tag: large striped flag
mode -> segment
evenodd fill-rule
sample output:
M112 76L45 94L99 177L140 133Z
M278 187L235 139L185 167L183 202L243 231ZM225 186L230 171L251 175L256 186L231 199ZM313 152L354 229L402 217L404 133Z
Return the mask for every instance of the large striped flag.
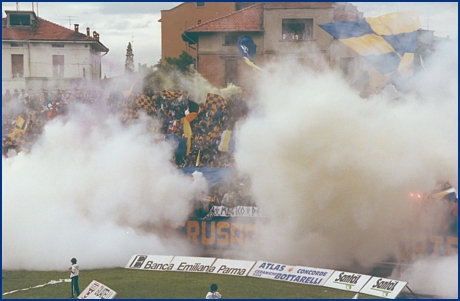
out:
M205 108L213 110L215 112L220 107L227 104L226 100L220 95L212 93L208 93L206 99Z
M161 94L166 97L171 99L174 98L179 98L183 93L183 91L178 92L172 91L164 90L160 92L162 93Z
M13 132L7 135L10 139L6 144L7 145L17 146L21 148L21 150L26 151L24 152L29 152L32 146L33 142L32 138L22 132L17 131L13 131Z
M135 104L131 103L132 104L129 104L124 108L122 118L122 122L125 124L129 124L132 119L136 119L139 118L138 114L137 107Z
M151 113L154 109L154 107L153 103L151 99L148 95L143 94L138 97L134 101L138 107L138 108L142 108L146 110L147 113Z
M218 146L218 150L222 152L231 152L235 150L235 148L233 136L233 132L230 130L226 130L222 133L220 142Z
M377 17L369 17L353 21L341 21L324 24L318 24L321 28L368 60L381 74L389 74L398 71L401 75L411 71L416 45L417 31L420 27L419 17L417 12L398 12L384 15Z

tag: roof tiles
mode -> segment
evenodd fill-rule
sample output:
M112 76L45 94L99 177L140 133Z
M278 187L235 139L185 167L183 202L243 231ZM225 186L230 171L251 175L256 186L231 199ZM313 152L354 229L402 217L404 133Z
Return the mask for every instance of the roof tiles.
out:
M6 27L7 22L7 18L2 18L2 40L42 40L65 41L98 41L98 39L79 32L75 32L75 31L38 17L37 16L36 23L32 26L17 27L19 26Z

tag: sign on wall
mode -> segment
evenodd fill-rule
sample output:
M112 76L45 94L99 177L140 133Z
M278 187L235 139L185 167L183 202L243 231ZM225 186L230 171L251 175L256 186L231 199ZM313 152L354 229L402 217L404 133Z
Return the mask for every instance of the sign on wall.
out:
M375 296L391 299L395 299L407 284L407 282L402 281L383 278L377 277L372 277L367 283L361 290L361 293L363 293Z
M215 268L213 273L220 274L238 276L247 276L251 269L255 263L254 261L235 260L227 259L218 259L212 264Z
M132 256L130 260L124 268L135 269L149 270L164 271L170 271L174 267L170 264L174 256L150 255L141 255L137 254Z
M194 272L208 273L213 273L216 268L212 265L217 258L200 257L176 256L175 255L170 264L172 265L171 271Z
M367 275L353 273L341 271L335 271L329 279L325 282L324 286L338 289L351 291L355 292L359 292L363 286L367 283L371 276Z

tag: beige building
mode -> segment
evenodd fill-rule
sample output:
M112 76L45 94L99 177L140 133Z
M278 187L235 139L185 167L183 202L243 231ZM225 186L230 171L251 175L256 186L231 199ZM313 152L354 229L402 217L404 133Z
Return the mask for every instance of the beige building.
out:
M4 92L8 88L11 92L15 89L31 89L35 90L46 89L71 89L77 84L81 85L90 84L99 84L101 79L101 57L110 50L99 41L99 35L95 30L91 35L89 27L84 33L80 32L78 24L74 24L74 30L69 29L38 17L34 11L5 11L6 17L2 19L2 88Z
M341 68L351 82L358 68L356 61L360 59L358 55L343 45L334 40L332 36L320 28L317 24L328 23L341 20L355 20L363 16L352 4L331 2L267 2L256 4L222 17L195 26L184 30L183 41L187 42L198 49L198 57L197 71L210 82L217 87L224 87L230 82L244 87L244 83L249 83L245 70L249 70L239 54L236 44L239 38L244 35L252 37L257 46L256 63L261 66L268 61L288 57L296 58L300 63L315 67L318 57L322 57L327 64L334 68Z
M195 57L196 54L193 41L189 41L190 43L184 42L181 37L182 33L189 28L206 22L226 15L252 4L248 2L185 2L169 10L161 10L161 19L157 21L161 23L161 34L162 38L161 45L162 52L161 57L163 63L166 57L179 57L183 50Z

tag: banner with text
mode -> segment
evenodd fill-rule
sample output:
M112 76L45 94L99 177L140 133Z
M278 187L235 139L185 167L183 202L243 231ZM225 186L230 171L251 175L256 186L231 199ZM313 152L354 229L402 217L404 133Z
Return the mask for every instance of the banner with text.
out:
M217 217L207 221L195 219L187 221L186 225L183 229L187 236L188 241L193 244L196 245L210 246L218 248L248 247L256 247L254 239L256 232L256 225L254 219L241 219Z
M368 281L372 277L368 275L358 274L348 272L340 271L335 271L329 279L325 282L324 286L338 289L351 291L355 292L359 292Z
M258 207L248 206L238 206L231 208L233 207L219 206L212 206L210 210L207 215L203 218L201 219L206 220L208 220L213 218L214 217L261 217Z
M377 277L372 277L361 290L360 293L363 293L371 295L390 299L394 299L398 296L401 291L407 284L407 282L389 279Z
M212 264L215 268L212 273L228 275L241 276L247 276L251 269L255 263L254 261L235 260L229 259L218 259Z
M169 271L174 267L170 264L174 257L175 256L149 255L133 255L130 260L124 268L135 269L150 270L165 271Z
M175 255L170 264L172 265L171 271L194 272L208 273L213 273L216 268L212 265L217 258L200 257L176 256Z
M294 269L289 269L281 273L274 278L275 280L279 280L297 283L313 285L323 285L329 277L333 274L334 270L316 268L300 266L295 266Z
M282 273L289 270L292 270L296 267L288 265L269 262L263 261L257 261L247 276L254 277L270 279L274 279L273 280Z

